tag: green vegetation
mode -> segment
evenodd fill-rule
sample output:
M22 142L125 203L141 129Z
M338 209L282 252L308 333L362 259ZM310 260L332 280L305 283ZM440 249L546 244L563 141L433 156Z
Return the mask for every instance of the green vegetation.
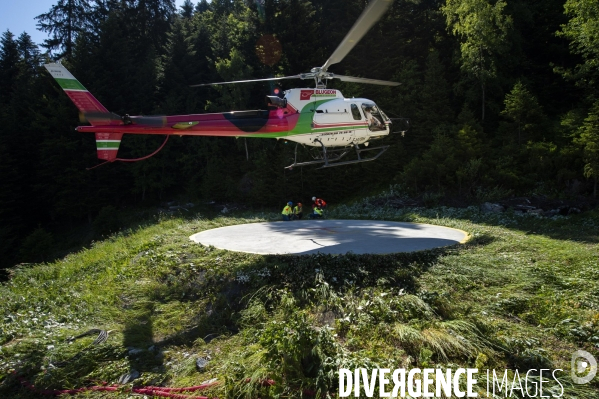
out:
M366 0L236 0L188 1L178 10L173 0L116 1L60 0L36 17L40 28L49 38L38 46L27 33L0 31L0 270L22 262L46 261L110 232L115 222L109 218L117 210L144 207L175 200L235 202L265 209L290 201L304 201L316 194L336 204L376 192L391 184L401 183L415 196L425 196L440 204L447 198L475 204L484 192L525 195L535 192L552 197L597 196L598 167L597 130L599 9L596 0L458 0L396 1L341 63L333 65L330 72L402 82L395 88L330 81L329 87L339 89L347 96L373 99L390 117L409 118L407 135L391 135L383 141L392 147L376 162L344 168L283 170L294 158L294 146L283 141L224 138L172 137L160 154L139 163L115 163L86 171L98 163L93 134L76 134L73 127L82 124L75 107L41 65L59 59L110 111L117 114L170 115L264 108L264 95L313 83L293 80L228 86L189 88L191 84L295 75L324 64L365 7ZM164 138L126 135L119 151L119 158L137 158L151 154ZM96 234L80 234L80 241L63 239L69 232L85 230L84 224ZM42 234L50 245L32 245L33 238ZM406 130L397 120L394 130Z
M599 177L598 4L596 0L455 0L397 1L348 56L330 72L402 82L395 88L332 82L347 96L372 98L391 117L411 118L409 132L384 139L392 148L378 161L346 168L283 170L293 158L293 146L282 141L173 137L160 155L139 163L113 164L86 171L97 163L93 135L76 135L72 129L81 123L75 108L42 66L58 57L110 111L120 114L179 114L263 108L263 94L305 85L305 81L190 89L190 84L297 74L324 63L364 8L364 0L237 0L187 1L178 13L172 0L122 1L60 0L37 20L50 37L40 49L27 34L0 33L0 268L8 273L0 288L0 397L40 397L23 386L20 377L41 389L75 388L115 382L135 370L141 375L115 395L126 397L132 384L185 387L216 379L220 383L204 392L210 397L294 397L336 393L339 367L467 367L517 370L563 368L564 398L597 398L597 381L582 387L569 382L570 354L579 347L596 355L599 344L599 215L596 210L573 216L544 218L513 213L487 214L476 208L439 207L446 198L470 204L530 193L565 199L596 196ZM353 198L356 202L329 210L332 217L426 222L467 230L473 237L467 244L438 250L385 256L262 256L227 252L190 243L189 234L216 227L279 218L263 211L290 200L307 202L315 194L336 205ZM218 217L197 209L178 218L163 214L140 226L159 205L171 201L202 203L216 201L254 206L255 211ZM119 156L136 159L157 149L162 137L125 137ZM403 190L364 198L394 183L431 208L395 208ZM106 341L93 345L95 333L71 340L93 328L109 332ZM101 397L114 395L90 391L79 396Z
M278 215L248 213L225 217L205 217L198 213L184 217L162 217L147 225L123 231L55 262L11 268L11 279L0 286L0 396L20 398L39 397L21 385L18 375L41 389L75 388L119 381L119 377L136 369L141 375L134 385L192 386L216 378L219 384L201 393L211 397L298 397L316 392L334 394L338 386L338 368L375 367L477 367L481 369L504 369L559 368L566 398L597 398L598 382L580 386L569 383L570 355L580 347L596 355L599 342L599 281L598 212L554 218L482 213L476 208L403 208L371 205L399 195L395 190L329 211L335 217L393 220L432 223L467 230L473 238L466 244L437 250L384 256L364 255L266 256L228 252L194 244L187 237L200 231L221 226L275 219ZM106 343L91 345L95 334L68 343L67 339L94 328L110 331ZM87 392L80 397L105 397L108 393ZM480 394L484 393L484 374L479 374ZM209 361L203 368L196 367L198 357ZM109 397L129 397L124 390ZM554 394L559 394L559 386L548 384Z

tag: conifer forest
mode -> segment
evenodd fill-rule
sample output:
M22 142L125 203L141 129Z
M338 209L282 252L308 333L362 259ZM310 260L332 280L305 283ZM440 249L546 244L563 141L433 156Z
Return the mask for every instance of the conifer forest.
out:
M314 167L283 169L293 161L295 144L279 140L212 137L173 137L160 153L144 161L129 163L116 162L92 169L97 164L95 136L74 132L81 123L78 111L42 65L59 60L110 111L120 115L167 115L265 109L264 97L278 90L313 86L313 82L292 80L210 87L189 87L193 84L294 75L324 64L369 2L363 0L188 0L177 9L173 0L60 0L37 18L38 28L49 35L45 43L34 43L26 32L0 32L0 267L47 260L45 246L58 241L61 234L126 211L176 200L200 203L212 201L242 204L256 208L280 208L288 201L307 201L315 194L333 204L354 199L397 183L414 195L435 199L451 198L470 203L514 195L538 194L553 198L581 196L591 200L597 196L599 172L599 3L595 0L397 0L342 62L331 67L333 73L402 82L398 88L330 81L329 87L341 90L345 97L364 97L374 100L390 118L410 118L406 135L390 134L384 141L392 147L375 162L321 170ZM125 135L119 154L125 158L143 157L161 146L162 136Z

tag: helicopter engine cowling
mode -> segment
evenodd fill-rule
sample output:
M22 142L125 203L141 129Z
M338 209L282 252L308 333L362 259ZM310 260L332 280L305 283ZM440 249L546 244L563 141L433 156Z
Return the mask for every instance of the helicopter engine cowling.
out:
M267 95L266 98L266 104L270 106L275 106L279 108L285 108L287 105L287 100L283 98L281 98L277 96L271 96Z

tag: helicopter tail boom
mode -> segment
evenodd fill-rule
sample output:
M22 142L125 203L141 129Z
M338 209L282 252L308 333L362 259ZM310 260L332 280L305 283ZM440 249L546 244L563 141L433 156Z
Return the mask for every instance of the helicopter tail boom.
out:
M62 64L56 63L51 63L44 66L79 110L82 116L93 126L112 124L115 119L120 123L117 115L111 113L80 83ZM95 133L96 139L98 158L103 160L112 161L116 159L117 154L123 134L118 132L112 132L108 133Z

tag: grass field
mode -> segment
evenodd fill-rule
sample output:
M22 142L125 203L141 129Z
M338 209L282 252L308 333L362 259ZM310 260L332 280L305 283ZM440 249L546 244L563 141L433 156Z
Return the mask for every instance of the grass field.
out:
M222 398L309 397L314 394L337 395L339 368L437 368L478 367L479 397L487 397L484 369L509 370L511 397L519 397L518 379L531 369L557 369L565 398L599 398L599 376L586 386L571 383L570 360L574 350L583 349L599 357L599 213L594 212L568 217L547 218L481 213L478 209L373 207L372 198L330 210L329 217L422 222L463 229L473 236L467 244L418 253L389 255L299 256L268 256L234 253L193 244L188 236L210 228L279 218L277 214L240 214L207 218L200 213L180 216L163 215L144 225L121 232L54 263L21 266L12 271L11 279L0 286L0 398L39 398L41 390L75 388L117 382L122 376L137 370L139 378L122 385L120 392L85 392L80 397L133 397L127 388L144 385L186 387L216 379L217 383L200 394ZM93 346L97 333L74 340L67 339L93 329L109 331L106 342ZM561 395L560 384L544 384L544 396ZM538 382L539 375L530 374L528 384ZM34 389L24 387L24 380L36 385ZM395 195L390 191L375 200Z

